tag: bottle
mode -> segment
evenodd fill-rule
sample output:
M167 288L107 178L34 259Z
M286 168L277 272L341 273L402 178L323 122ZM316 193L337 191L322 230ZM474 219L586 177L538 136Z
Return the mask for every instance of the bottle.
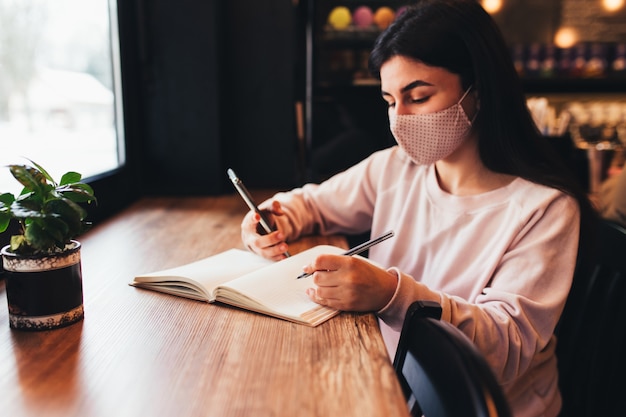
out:
M540 72L540 76L544 78L550 78L554 76L556 72L556 50L555 46L551 44L547 44L544 48L544 55L543 59L541 63Z
M588 60L585 66L584 76L588 78L600 78L605 77L608 65L606 54L606 49L604 44L598 43L592 43L590 50L590 55Z
M529 47L528 52L528 56L526 62L525 68L526 76L530 77L534 77L539 76L540 72L541 58L541 45L538 43L532 43Z
M615 47L615 55L611 65L611 73L615 76L622 77L626 77L626 43L618 43Z
M575 78L580 78L584 76L587 63L587 45L583 43L579 43L574 48L574 55L572 63L570 67L570 75Z
M559 59L557 67L557 72L560 77L567 77L571 75L571 69L573 58L573 48L564 48L560 50Z
M524 61L524 45L519 43L512 46L512 56L515 69L519 76L522 77L525 75L524 66L525 66Z

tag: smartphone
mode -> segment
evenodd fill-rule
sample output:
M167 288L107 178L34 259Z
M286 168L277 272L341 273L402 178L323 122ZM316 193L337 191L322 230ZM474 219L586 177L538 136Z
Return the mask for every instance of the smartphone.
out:
M262 229L265 233L260 234L268 234L276 230L276 228L271 226L271 224L267 217L258 207L255 203L250 194L243 183L238 177L233 170L229 168L227 171L229 177L235 188L239 193L250 209L257 213L260 217L260 222ZM291 255L287 252L284 252L285 257L289 257Z
M235 188L239 193L250 209L256 212L260 217L260 223L265 233L261 234L267 234L276 230L276 229L272 227L270 222L267 217L258 207L254 202L250 194L243 183L238 177L233 170L229 168L227 171L229 177Z

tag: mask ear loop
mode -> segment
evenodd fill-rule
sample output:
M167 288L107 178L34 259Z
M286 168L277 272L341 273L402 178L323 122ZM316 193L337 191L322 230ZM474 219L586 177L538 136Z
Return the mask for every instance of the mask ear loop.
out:
M462 102L469 93L473 87L473 83L472 85L470 85L458 102L458 104L461 104Z
M468 87L468 88L460 99L457 104L461 105L461 104L465 98L473 88L473 84ZM476 106L476 111L470 122L473 126L474 120L475 120L480 108L479 102L477 99Z

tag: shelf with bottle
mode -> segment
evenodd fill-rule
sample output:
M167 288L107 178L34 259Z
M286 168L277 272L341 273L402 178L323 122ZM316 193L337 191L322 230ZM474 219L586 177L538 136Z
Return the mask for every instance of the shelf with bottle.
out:
M607 176L608 170L614 157L623 155L626 148L626 101L615 97L594 95L593 97L584 99L580 97L561 102L551 100L546 97L532 97L528 99L527 103L538 129L555 148L584 187L592 194L598 191L602 182Z
M326 44L349 45L359 44L371 46L379 34L391 24L406 8L407 1L399 1L389 0L385 1L343 0L344 1L324 2L319 6L317 16L318 26L321 30L319 39Z
M626 92L626 43L590 42L576 44L568 48L559 48L551 44L532 43L528 45L516 44L511 47L512 56L516 70L522 79L526 92L563 92L567 91L578 92Z
M309 15L311 48L308 63L314 88L334 86L356 86L377 84L370 76L367 61L372 47L376 39L403 11L409 1L405 0L309 0Z
M363 85L378 85L378 81L371 77L368 67L368 63L370 48L356 48L354 49L326 49L319 52L319 58L316 63L316 69L315 88L322 88L337 87L339 88Z

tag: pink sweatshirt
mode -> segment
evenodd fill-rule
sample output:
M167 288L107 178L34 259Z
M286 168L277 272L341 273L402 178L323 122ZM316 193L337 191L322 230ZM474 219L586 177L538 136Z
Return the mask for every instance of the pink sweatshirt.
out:
M392 300L378 314L381 329L389 354L393 358L406 310L413 301L424 298L424 290L439 298L443 309L442 319L461 329L482 351L503 387L515 416L556 416L562 403L558 389L554 331L571 285L578 245L579 211L575 200L559 191L518 178L506 186L480 195L456 196L440 190L433 166L417 166L396 146L374 154L355 166L319 185L309 184L287 193L279 193L273 199L280 201L287 215L276 218L289 241L306 234L358 233L370 230L373 237L392 229L396 236L370 249L369 258L398 274L398 285Z

